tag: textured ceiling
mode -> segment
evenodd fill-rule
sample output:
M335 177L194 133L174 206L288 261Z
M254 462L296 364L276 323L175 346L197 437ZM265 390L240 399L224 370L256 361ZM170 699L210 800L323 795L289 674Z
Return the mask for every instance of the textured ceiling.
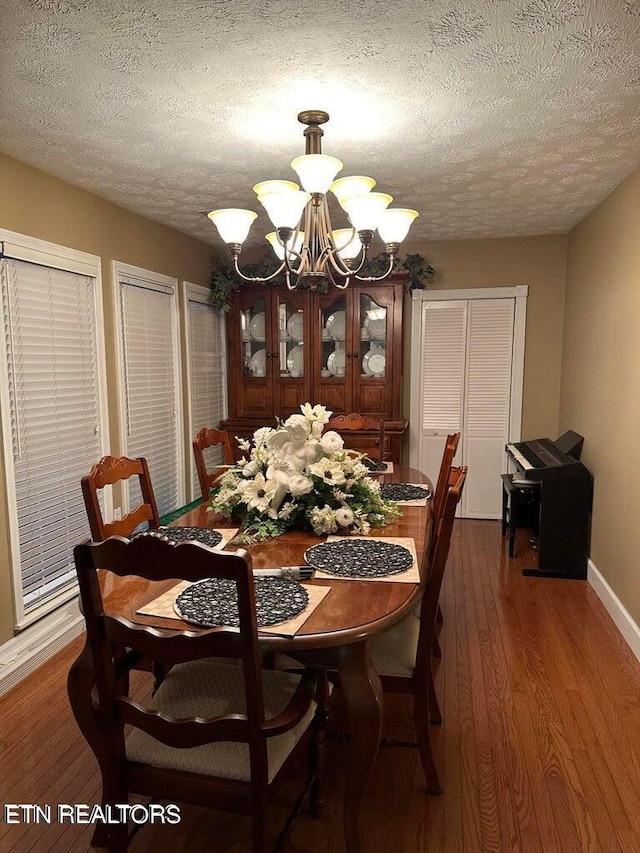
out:
M3 0L0 21L0 150L132 210L214 244L219 238L201 211L232 205L258 209L251 187L257 180L295 177L288 163L305 149L297 112L312 108L329 111L322 150L344 160L343 174L369 174L403 206L415 207L421 214L412 229L412 241L566 232L640 163L640 0L469 0L465 2L364 0L311 2L268 0ZM271 227L263 214L251 230L256 241Z

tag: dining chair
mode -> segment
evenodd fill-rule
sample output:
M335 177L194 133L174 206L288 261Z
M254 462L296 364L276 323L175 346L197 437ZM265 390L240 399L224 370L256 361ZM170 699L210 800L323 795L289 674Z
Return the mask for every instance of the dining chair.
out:
M321 679L314 670L305 670L302 676L261 668L256 619L255 593L250 558L245 550L222 554L194 541L176 545L153 535L130 540L115 536L98 543L84 543L75 547L74 554L95 679L92 701L100 743L93 745L102 776L102 805L126 804L132 794L250 814L252 818L252 851L258 853L268 851L267 809L287 771L305 753L310 779L296 804L297 812L308 795L316 806L319 801L320 714L314 694ZM190 630L152 628L106 613L97 571L151 581L219 579L237 593L237 626ZM145 657L171 669L151 700L129 695L127 673L138 657ZM102 828L102 842L107 831L109 853L127 851L127 823ZM289 819L278 841L284 844L293 819Z
M224 471L219 465L208 472L205 457L205 450L215 446L222 446L224 465L231 465L235 462L232 440L229 431L204 427L198 431L192 443L193 450L197 473L204 502L208 501L211 489Z
M105 456L97 464L92 467L90 473L82 478L81 484L84 501L93 540L97 542L114 535L129 536L144 522L148 522L149 528L156 529L161 525L146 458L136 458ZM108 523L104 521L98 495L105 486L128 480L137 475L143 502L121 518Z
M437 526L437 522L442 511L443 501L447 488L450 483L453 461L457 451L461 435L460 431L447 436L435 491L433 508L434 512L434 522L432 530L435 532ZM432 652L435 657L441 657L441 651L437 634L434 632L432 644ZM437 623L441 624L443 620L442 611L438 604L437 613Z
M449 476L458 447L461 435L460 431L447 436L440 467L434 495L434 503L433 507L435 520L434 531L437 525L437 520L442 510L444 498L449 482Z
M378 419L356 413L337 415L331 418L325 426L325 431L333 430L339 433L343 438L347 447L352 444L349 433L365 431L377 434L371 447L362 448L360 445L352 449L360 450L372 459L383 462L386 458L385 437L385 423L383 419Z
M434 634L438 601L449 550L456 510L462 495L467 472L467 467L460 467L455 483L447 487L440 517L433 535L426 585L419 612L414 611L401 622L372 641L372 658L385 692L413 695L413 710L417 744L429 791L437 794L442 791L433 755L429 723L432 718L432 711L439 713L434 686L431 659L431 647Z

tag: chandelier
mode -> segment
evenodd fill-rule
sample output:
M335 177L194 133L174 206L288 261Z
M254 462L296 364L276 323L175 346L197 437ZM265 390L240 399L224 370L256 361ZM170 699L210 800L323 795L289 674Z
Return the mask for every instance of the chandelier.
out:
M207 213L231 252L235 271L242 280L250 282L267 282L284 273L286 283L290 291L304 285L315 291L320 281L328 280L338 289L345 289L352 278L366 282L381 281L391 273L398 250L418 212L410 209L389 207L393 197L385 193L372 191L376 183L374 179L363 176L335 177L343 169L343 163L335 157L322 154L321 143L323 132L320 126L328 121L330 115L320 110L309 110L298 114L298 120L305 125L306 153L290 162L302 185L286 180L267 180L256 184L253 189L276 229L266 236L281 264L275 272L265 277L246 275L239 268L239 255L257 213L249 210L230 208L215 210ZM388 268L379 276L359 275L366 263L376 230L385 246L384 252L388 257ZM332 229L327 193L330 189L349 219L349 228Z

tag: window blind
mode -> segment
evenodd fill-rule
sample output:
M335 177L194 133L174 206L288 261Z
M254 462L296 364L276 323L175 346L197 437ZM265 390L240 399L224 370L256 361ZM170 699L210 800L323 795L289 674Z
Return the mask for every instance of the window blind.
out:
M182 490L180 484L180 453L177 410L179 357L175 343L174 331L177 321L175 305L175 287L133 280L120 282L120 313L122 352L123 396L126 454L132 458L144 456L147 460L160 516L181 506ZM129 504L133 508L142 501L137 477L129 483Z
M74 545L90 536L79 480L102 455L98 369L98 335L96 321L96 278L19 260L0 259L0 283L2 295L4 351L9 408L4 422L10 424L12 475L15 494L22 602L18 602L18 620L67 590L69 598L75 591L75 572L72 555Z
M208 301L208 290L189 285L188 292L189 377L190 389L191 421L192 439L202 427L217 428L225 415L225 365L223 335L223 325L220 314ZM208 469L224 462L222 449L219 445L205 450L205 461ZM192 465L191 488L193 497L197 497L200 493L195 465Z

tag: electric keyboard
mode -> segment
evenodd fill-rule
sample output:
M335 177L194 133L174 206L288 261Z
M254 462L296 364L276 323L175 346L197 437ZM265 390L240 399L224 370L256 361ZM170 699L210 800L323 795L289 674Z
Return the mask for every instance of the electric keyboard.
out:
M506 445L506 450L514 459L519 468L526 472L537 471L542 477L544 469L557 468L564 466L579 464L576 459L560 451L550 439L544 438L524 442L520 442Z
M592 478L587 468L574 457L564 452L549 437L508 444L505 449L514 460L519 471L523 473L525 479L539 485L538 568L523 570L524 575L586 579L589 548L590 518L592 497ZM569 449L579 455L583 438L573 433L567 433L557 441L564 446L566 436L570 437ZM522 474L519 479L522 484Z

